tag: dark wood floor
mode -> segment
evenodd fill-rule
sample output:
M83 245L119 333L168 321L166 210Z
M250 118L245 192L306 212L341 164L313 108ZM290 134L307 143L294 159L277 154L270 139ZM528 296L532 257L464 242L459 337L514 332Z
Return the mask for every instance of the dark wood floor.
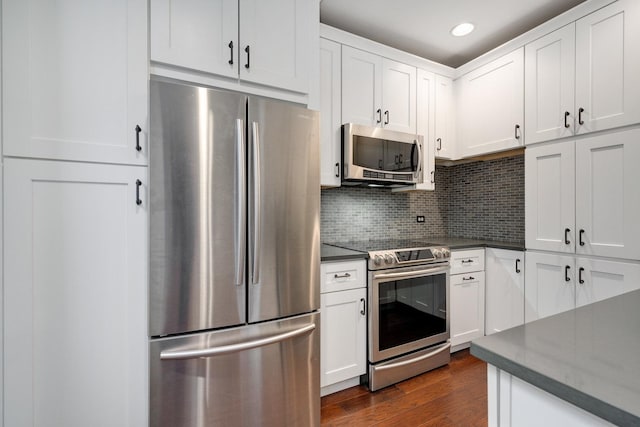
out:
M353 387L322 398L321 405L321 422L323 426L481 426L487 426L487 407L486 364L470 354L468 350L463 350L453 354L449 365L371 393L363 386Z

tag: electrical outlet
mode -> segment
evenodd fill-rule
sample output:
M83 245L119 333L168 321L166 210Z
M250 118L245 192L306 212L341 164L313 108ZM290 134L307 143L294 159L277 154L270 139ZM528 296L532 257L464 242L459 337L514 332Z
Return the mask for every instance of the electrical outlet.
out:
M416 218L417 222L420 223L424 223L425 221L425 216L422 215L418 215Z

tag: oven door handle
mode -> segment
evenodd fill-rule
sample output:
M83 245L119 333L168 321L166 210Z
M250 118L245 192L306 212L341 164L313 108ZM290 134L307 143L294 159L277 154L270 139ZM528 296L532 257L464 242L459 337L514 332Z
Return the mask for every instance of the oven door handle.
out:
M417 270L405 272L389 273L382 273L376 274L373 276L373 280L382 279L409 278L420 277L420 276L429 275L445 272L451 268L448 266L444 267L440 265L439 267L435 267L421 270Z
M412 359L406 360L400 362L379 366L375 368L378 372L379 371L396 368L412 364L431 357L446 350L449 350L451 346L450 342L446 342L448 343L442 347L435 350L431 352Z

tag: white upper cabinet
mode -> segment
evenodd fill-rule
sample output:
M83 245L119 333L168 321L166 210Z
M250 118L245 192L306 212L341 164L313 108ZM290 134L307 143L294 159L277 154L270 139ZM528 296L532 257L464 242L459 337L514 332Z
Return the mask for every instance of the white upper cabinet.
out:
M320 39L320 114L321 177L321 185L325 187L338 187L341 183L340 169L341 157L341 44L329 40Z
M577 133L583 133L640 122L640 54L640 3L636 0L620 0L581 19L576 22L576 99Z
M311 37L315 32L310 31L310 26L315 24L309 20L311 7L319 7L315 1L305 0L240 0L240 33L239 40L240 56L239 66L240 78L243 80L304 93L308 92L309 84L309 54L312 42Z
M640 128L626 131L589 137L576 142L576 230L577 234L576 254L593 255L640 260L640 194L638 186L640 182L640 169L637 164L640 159Z
M456 156L456 149L454 119L454 101L453 82L450 78L439 75L435 75L435 135L435 157L443 159L454 159Z
M520 48L463 76L459 80L458 93L457 122L459 126L458 143L460 157L468 157L515 148L523 146L524 102L524 49Z
M575 41L575 25L572 23L541 38L525 46L525 122L527 134L526 140L527 144L573 135L574 125L574 89L575 61L574 53Z
M347 46L342 46L342 123L354 123L371 126L382 126L382 58L377 55Z
M383 58L382 65L382 107L383 127L390 130L411 133L416 133L416 76L417 72L416 68L405 64Z
M434 74L418 68L417 73L417 134L424 136L423 145L423 184L417 184L416 188L422 190L435 190L435 152L434 148L435 108L435 84L436 78Z
M636 1L621 0L590 14L527 45L525 51L526 144L627 125L640 122L640 84L636 76L640 75L640 57L637 53L640 49L640 4Z
M574 227L575 215L575 146L573 141L540 146L528 147L525 151L525 234L526 248L559 252L574 253L577 234Z
M26 0L3 0L2 5L2 20L3 146L3 155L14 156L144 165L148 163L147 146L148 63L147 36L147 2L143 0L124 0L101 2Z
M416 68L408 65L386 59L374 54L347 46L342 46L342 122L382 127L392 130L410 133L416 133Z
M636 167L640 155L640 128L606 134L596 135L576 141L570 141L530 147L525 152L525 236L527 249L531 249L640 260L640 229L637 225L637 220L640 216L640 192L637 187L640 177L640 168Z
M151 60L162 63L176 65L195 70L230 77L238 77L238 0L223 0L213 1L191 0L151 0L150 21L151 28L150 33Z
M524 280L525 260L523 251L515 251L490 248L486 248L485 277L485 333L488 335L520 325L524 322Z
M314 1L304 0L275 0L267 2L256 0L214 0L210 1L192 0L151 0L151 60L155 62L258 84L305 94L309 89L309 66L312 38L317 32L312 31L312 7L318 7Z

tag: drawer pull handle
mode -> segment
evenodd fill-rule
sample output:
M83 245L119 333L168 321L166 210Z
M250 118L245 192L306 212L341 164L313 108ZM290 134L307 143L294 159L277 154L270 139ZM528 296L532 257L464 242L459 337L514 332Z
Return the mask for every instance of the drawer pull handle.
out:
M351 274L349 273L345 273L340 275L336 273L335 275L334 273L334 277L335 279L344 278L350 278L351 276Z
M473 260L471 259L467 259L469 260L462 260L461 263L464 264L469 263L473 263Z
M469 278L463 277L462 280L465 281L469 281L474 280L476 279L472 276L467 277Z

